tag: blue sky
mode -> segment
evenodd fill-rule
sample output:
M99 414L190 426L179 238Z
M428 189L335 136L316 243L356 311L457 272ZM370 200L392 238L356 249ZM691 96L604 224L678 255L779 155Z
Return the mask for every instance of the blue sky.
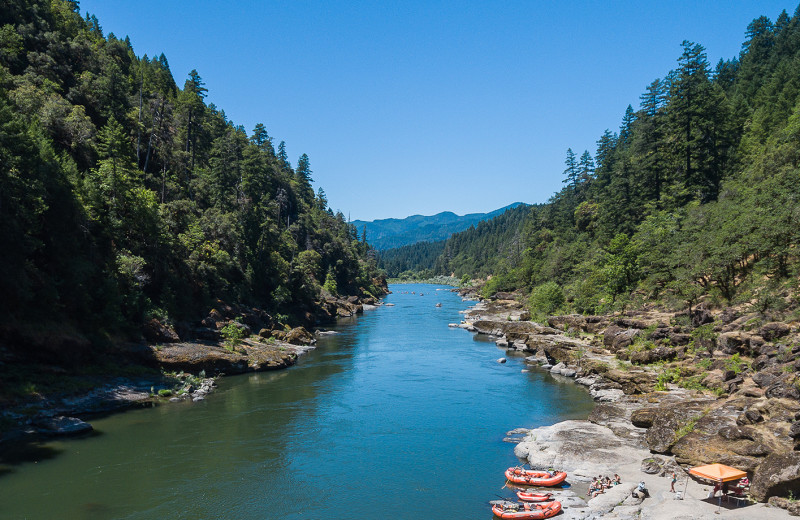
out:
M205 0L81 0L81 12L96 14L105 33L130 38L137 56L165 54L180 87L191 69L197 69L209 90L207 100L222 108L230 120L250 131L261 121L277 142L284 140L293 165L301 153L308 153L316 186L324 188L333 209L363 220L453 211L459 214L490 211L513 202L542 203L560 188L566 149L595 151L597 140L606 128L616 131L627 104L638 107L639 96L650 82L674 68L684 39L704 44L711 64L738 55L748 23L762 14L774 21L783 8L791 15L798 6L771 0L747 1L474 1L252 1L224 2Z

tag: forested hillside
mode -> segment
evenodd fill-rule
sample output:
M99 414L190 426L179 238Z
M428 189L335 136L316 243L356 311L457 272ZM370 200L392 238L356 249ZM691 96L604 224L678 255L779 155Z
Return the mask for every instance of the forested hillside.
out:
M414 215L401 219L392 218L369 221L353 221L354 225L364 234L367 241L378 250L397 248L419 242L430 242L444 240L454 233L462 231L483 221L488 220L522 204L516 202L502 208L486 213L473 213L460 216L452 212L447 211L430 216Z
M378 252L379 267L384 270L389 278L402 278L425 279L434 275L433 267L436 260L441 254L444 248L445 240L431 242L422 242Z
M329 209L323 190L313 192L311 163L304 153L292 167L283 141L276 145L262 123L249 132L228 119L222 109L206 102L207 89L197 70L176 84L165 55L137 57L130 41L104 34L97 18L80 14L77 0L7 0L0 10L0 281L2 334L9 341L25 331L67 330L85 334L98 342L116 335L137 335L140 325L151 316L168 322L201 317L215 299L258 306L276 314L305 316L323 292L380 296L380 279L368 245L358 239L355 228Z
M763 15L748 25L740 56L711 65L701 44L684 41L675 68L646 86L636 109L628 105L618 131L600 135L594 155L567 150L564 187L545 204L532 209L525 222L520 257L502 255L484 292L521 289L535 293L534 302L547 301L548 313L556 309L592 313L655 300L676 306L693 305L704 295L719 303L748 302L766 312L796 306L800 223L800 10L790 17L784 10L774 22ZM455 265L444 256L437 264L439 273L480 274L484 266L476 260Z
M520 235L525 216L530 210L530 206L523 204L515 204L506 208L498 215L470 226L467 230L453 234L448 239L434 242L421 242L378 252L380 267L385 270L388 277L394 278L402 275L419 279L429 278L437 274L449 275L455 271L483 276L494 272L499 262L504 259L518 263L521 253L521 244Z

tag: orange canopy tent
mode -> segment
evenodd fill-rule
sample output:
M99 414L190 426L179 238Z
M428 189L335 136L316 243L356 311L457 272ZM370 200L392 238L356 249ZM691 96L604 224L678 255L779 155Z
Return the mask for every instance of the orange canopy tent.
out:
M695 476L719 482L725 482L742 479L747 476L747 472L722 464L716 463L692 468L688 471Z

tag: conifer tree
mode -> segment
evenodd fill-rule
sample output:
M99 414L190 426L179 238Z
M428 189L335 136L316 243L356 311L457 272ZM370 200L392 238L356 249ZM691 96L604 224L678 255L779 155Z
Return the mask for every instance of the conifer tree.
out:
M281 141L279 144L277 156L281 169L285 172L291 172L292 168L290 163L288 159L288 155L286 151L286 145L285 141Z
M255 145L266 152L270 157L274 157L275 153L272 141L272 137L270 137L265 127L262 123L258 123L254 128L251 140Z
M568 147L566 154L565 163L566 167L564 171L564 178L562 182L572 189L573 193L576 189L576 186L578 182L579 172L576 156L572 149Z

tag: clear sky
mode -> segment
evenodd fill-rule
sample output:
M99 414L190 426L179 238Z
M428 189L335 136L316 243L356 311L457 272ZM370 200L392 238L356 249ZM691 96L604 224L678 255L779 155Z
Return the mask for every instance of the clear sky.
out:
M514 202L542 203L561 187L566 149L595 152L596 142L605 129L617 130L627 104L638 107L639 96L648 84L674 68L684 39L705 45L711 64L738 55L748 23L762 14L774 21L783 8L791 15L798 6L784 1L612 0L584 1L327 1L110 0L80 0L82 13L96 14L105 33L130 38L137 56L165 54L181 88L190 70L197 69L209 90L208 99L249 132L261 121L277 143L284 139L293 166L302 152L309 155L315 186L324 188L333 209L363 220L453 211L459 214L490 211Z

